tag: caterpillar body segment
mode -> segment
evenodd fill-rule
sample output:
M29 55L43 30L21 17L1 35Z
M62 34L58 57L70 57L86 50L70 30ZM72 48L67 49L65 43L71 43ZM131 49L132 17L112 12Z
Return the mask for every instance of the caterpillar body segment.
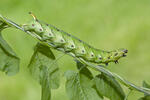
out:
M56 30L52 30L52 32L54 35L55 36L51 39L47 41L54 43L53 44L57 47L62 47L62 44L63 46L66 42L63 37L63 36L60 32Z
M37 22L39 21L33 20L31 21L27 24L23 25L24 30L27 31L34 32L39 35L41 35L42 32L43 34L43 29L40 23Z
M52 31L53 30L49 28L48 25L44 24L42 24L43 32L42 36L41 36L43 40L50 40L55 37Z
M96 55L94 53L92 48L88 46L84 46L85 48L86 54L83 58L88 61L93 62L95 61Z
M56 28L55 26L43 23L38 20L34 18L34 20L29 23L25 25L23 25L23 28L27 31L29 31L40 36L41 37L41 41L45 44L49 44L55 48L56 49L63 49L62 51L66 53L71 53L77 57L80 57L86 61L99 64L106 64L106 66L109 62L113 62L117 63L120 58L125 57L127 52L129 52L125 49L119 49L111 51L105 51L94 48L81 40L63 31Z
M75 40L73 37L74 44L75 42L76 47L73 51L74 54L78 57L82 57L86 55L86 52L84 44L78 40Z
M72 38L70 37L66 34L63 35L63 36L65 40L66 41L67 41L63 46L63 47L66 52L70 52L76 49L76 46Z
M96 49L93 49L93 52L95 56L95 60L94 58L95 63L102 63L104 59L104 57L102 60L102 53L104 56L104 51Z

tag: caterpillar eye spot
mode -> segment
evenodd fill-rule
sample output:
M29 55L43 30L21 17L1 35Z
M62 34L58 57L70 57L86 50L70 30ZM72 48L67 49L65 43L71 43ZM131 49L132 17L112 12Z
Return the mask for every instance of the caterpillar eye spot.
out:
M63 42L65 41L61 39L61 42Z
M42 31L42 29L38 29L41 31Z
M32 24L33 27L36 25Z
M82 50L82 53L84 53L84 50Z
M92 57L95 55L91 54Z
M107 58L110 59L110 56Z
M71 45L71 47L74 47L74 45Z
M99 57L99 60L103 59L101 58L103 57Z
M49 24L46 24L46 26L49 26Z

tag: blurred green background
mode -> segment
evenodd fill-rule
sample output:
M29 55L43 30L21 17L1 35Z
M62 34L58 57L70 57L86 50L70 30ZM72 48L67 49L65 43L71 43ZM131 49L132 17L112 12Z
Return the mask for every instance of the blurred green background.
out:
M150 83L150 24L150 0L0 0L0 13L6 17L20 24L27 22L32 17L28 15L28 11L32 11L39 19L43 21L54 25L65 31L70 33L76 36L90 44L98 48L106 50L111 50L122 47L129 50L128 56L125 58L120 60L119 64L111 63L107 68L128 80L138 85L141 85L143 80L145 80ZM10 77L5 75L4 73L0 72L0 100L40 100L40 87L38 83L32 78L28 71L27 66L33 52L33 48L37 41L22 31L10 28L3 31L3 36L21 59L20 71L17 75ZM61 87L56 90L52 90L52 100L68 100L66 95L64 86L65 84L65 79L62 74L61 81ZM74 59L70 60L71 57L65 55L60 59L59 64L60 69L62 73L69 69L71 70L75 70L75 64L73 60ZM129 95L129 100L137 100L143 94L138 92L132 92L130 96ZM128 92L126 88L125 87L125 91Z

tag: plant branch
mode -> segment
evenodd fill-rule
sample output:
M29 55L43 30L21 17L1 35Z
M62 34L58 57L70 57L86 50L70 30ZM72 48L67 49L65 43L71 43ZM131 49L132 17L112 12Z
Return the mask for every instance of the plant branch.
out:
M150 95L150 89L142 87L137 86L132 83L131 83L115 73L110 72L110 71L103 67L97 66L91 63L85 61L81 58L77 58L73 55L71 54L67 54L70 55L84 64L95 70L103 73L108 75L108 76L112 77L116 79L126 86L131 90L134 90L145 93L145 94ZM23 31L27 33L35 38L38 38L36 39L40 40L40 37L32 34L28 31L26 31L19 25L11 21L0 15L0 21L4 21L3 22L8 24L10 26L14 27ZM52 48L54 47L50 44L48 45L53 47ZM63 51L61 48L59 51Z

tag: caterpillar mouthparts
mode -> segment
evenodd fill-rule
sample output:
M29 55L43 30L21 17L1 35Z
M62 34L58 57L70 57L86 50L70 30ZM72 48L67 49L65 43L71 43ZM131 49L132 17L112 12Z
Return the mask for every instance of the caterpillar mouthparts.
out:
M128 53L128 50L126 49L123 50L124 54L123 52L123 57L124 57L128 56L125 54Z
M129 50L125 49L122 51L124 52L123 57L124 57L128 56L125 54L129 52L127 51Z

